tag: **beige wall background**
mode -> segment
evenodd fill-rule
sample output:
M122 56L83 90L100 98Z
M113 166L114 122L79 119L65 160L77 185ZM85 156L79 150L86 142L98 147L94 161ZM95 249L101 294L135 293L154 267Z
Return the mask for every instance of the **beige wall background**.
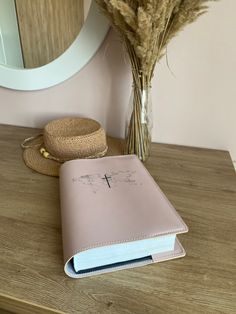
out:
M153 100L154 120L153 141L185 145L229 150L233 158L236 162L236 19L236 0L223 0L211 5L210 11L195 23L187 27L168 47L169 71L164 58L157 67L152 85L153 89ZM62 84L45 90L32 92L21 92L0 88L0 123L11 124L26 126L41 127L51 119L63 116L79 115L92 117L100 121L110 134L121 137L124 135L124 119L131 88L131 79L128 62L124 56L122 44L114 31L110 31L102 46L89 64L76 75Z

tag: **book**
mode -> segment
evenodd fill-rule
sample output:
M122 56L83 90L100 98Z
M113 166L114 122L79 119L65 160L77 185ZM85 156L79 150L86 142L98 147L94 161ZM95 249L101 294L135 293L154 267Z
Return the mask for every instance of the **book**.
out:
M188 228L143 164L135 155L124 155L120 156L113 156L96 159L79 159L66 162L60 167L60 189L64 267L65 272L69 277L79 278L153 263L184 256L185 252L177 238L177 234L187 232Z

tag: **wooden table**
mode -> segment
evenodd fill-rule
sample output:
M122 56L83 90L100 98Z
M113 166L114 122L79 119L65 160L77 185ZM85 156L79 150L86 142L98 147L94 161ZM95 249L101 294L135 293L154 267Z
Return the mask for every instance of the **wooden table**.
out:
M41 175L27 168L22 161L20 144L23 139L37 133L35 129L7 126L0 126L0 260L0 308L22 314L46 313L133 313L137 314L156 313L236 313L236 256L235 252L236 224L236 177L228 151L224 151L184 147L171 145L153 144L152 156L146 164L148 169L189 227L189 233L181 235L180 239L188 254L184 258L138 268L78 280L67 278L63 271L60 213L58 186L58 179Z

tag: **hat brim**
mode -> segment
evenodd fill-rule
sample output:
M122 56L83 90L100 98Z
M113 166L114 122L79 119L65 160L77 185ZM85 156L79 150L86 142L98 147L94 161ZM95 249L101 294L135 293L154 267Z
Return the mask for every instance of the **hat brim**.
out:
M62 163L43 157L39 150L39 146L33 146L32 144L32 147L26 148L23 153L23 159L27 167L31 168L37 172L45 175L58 177L59 175L60 165L61 167ZM115 138L108 136L107 135L107 140L108 150L105 156L109 156L122 155L124 150L124 140Z

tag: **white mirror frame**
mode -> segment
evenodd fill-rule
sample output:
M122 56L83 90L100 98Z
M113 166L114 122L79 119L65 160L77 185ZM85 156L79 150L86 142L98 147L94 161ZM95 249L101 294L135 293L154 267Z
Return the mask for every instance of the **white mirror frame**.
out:
M104 39L109 28L109 23L105 17L100 13L95 1L92 1L88 16L83 27L78 36L71 46L60 56L55 60L44 66L32 69L23 69L8 67L10 66L0 65L0 86L16 90L28 90L28 91L44 89L58 84L70 78L85 66L93 56L100 46Z

